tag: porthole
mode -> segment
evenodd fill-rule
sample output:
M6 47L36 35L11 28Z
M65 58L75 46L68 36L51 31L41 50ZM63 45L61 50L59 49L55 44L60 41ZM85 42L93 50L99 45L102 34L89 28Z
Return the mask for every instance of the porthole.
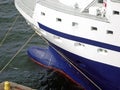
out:
M92 25L91 30L97 31L98 30L97 27L93 27Z
M98 3L103 3L103 0L98 0Z
M113 34L113 31L109 30L107 30L107 34Z
M107 54L108 52L106 49L100 48L96 50L98 51L97 52L101 54Z
M119 15L120 13L119 11L115 11L114 9L113 14L115 15Z
M76 22L72 22L72 26L75 27L73 26L78 26L78 23Z
M74 46L78 46L85 47L85 45L79 42L75 42L74 45Z
M60 18L56 18L57 23L58 22L61 22L63 20Z
M45 16L45 13L43 12L40 13L42 14L40 15Z

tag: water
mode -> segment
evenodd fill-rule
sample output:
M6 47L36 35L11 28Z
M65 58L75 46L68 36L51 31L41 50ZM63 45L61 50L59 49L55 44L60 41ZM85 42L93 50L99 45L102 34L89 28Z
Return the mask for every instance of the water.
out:
M33 46L47 46L45 42L37 35L35 35L32 39L22 50L13 60L0 74L0 82L6 81L6 80L15 82L20 84L25 85L38 90L80 90L80 88L76 86L71 82L70 81L59 74L55 72L41 67L35 63L30 60L26 52L28 47ZM22 16L19 16L15 24L9 33L6 39L0 47L0 71L15 54L34 32L33 31L30 26L28 26ZM19 14L19 13L14 6L13 0L0 0L0 42L1 42L7 32L10 28L15 19Z

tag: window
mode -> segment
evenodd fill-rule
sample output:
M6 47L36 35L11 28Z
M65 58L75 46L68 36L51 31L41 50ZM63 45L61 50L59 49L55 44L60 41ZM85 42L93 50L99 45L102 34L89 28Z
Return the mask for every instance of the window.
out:
M97 31L97 27L91 27L91 30L93 30Z
M45 16L45 13L43 12L41 12L41 15Z
M75 42L74 45L74 46L78 46L85 47L85 45L79 42Z
M60 18L56 18L57 23L58 22L61 22L63 20Z
M96 52L103 54L107 54L109 52L105 49L100 48L96 50L98 51Z
M72 26L78 26L78 23L76 22L72 22Z
M113 34L113 31L109 30L107 30L107 34Z
M113 14L115 15L119 15L120 13L119 11L115 11L114 9Z
M103 0L98 0L98 3L103 3Z

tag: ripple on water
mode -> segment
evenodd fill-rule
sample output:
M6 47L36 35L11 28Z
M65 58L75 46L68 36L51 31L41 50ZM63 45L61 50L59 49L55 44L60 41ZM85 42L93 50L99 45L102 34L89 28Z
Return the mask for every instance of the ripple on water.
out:
M80 87L75 86L73 83L59 74L50 70L46 69L43 68L31 61L28 57L26 52L28 47L35 45L40 46L46 46L45 42L37 35L34 36L34 37L27 45L13 60L7 67L4 71L0 73L0 82L6 81L7 80L11 81L28 86L39 90L80 90ZM26 41L33 33L33 30L31 30L30 26L28 26L22 16L20 16L12 29L9 33L5 41L1 47L0 45L0 70L5 66L10 59L14 56L17 51ZM19 13L18 12L15 8L14 5L13 0L0 0L0 43L7 31L8 31L16 17Z

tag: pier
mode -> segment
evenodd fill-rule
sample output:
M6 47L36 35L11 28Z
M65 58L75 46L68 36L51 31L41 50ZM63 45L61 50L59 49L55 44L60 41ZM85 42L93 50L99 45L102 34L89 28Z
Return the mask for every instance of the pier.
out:
M18 84L13 82L6 81L1 83L0 84L0 90L35 90L37 89L33 89L29 87L21 85L22 84Z

